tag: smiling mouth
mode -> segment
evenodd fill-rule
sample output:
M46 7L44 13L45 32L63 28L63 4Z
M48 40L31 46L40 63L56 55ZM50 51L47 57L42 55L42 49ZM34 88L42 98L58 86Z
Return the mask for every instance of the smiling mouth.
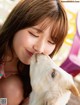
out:
M27 49L27 52L30 57L31 55L32 57L33 53L28 51Z

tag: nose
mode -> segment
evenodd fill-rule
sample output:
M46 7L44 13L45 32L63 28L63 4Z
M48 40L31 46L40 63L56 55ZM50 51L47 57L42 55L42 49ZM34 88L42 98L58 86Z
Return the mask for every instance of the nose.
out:
M41 42L38 42L33 46L35 53L43 53L44 55L45 51L44 53L45 49L45 43L43 41L39 41Z

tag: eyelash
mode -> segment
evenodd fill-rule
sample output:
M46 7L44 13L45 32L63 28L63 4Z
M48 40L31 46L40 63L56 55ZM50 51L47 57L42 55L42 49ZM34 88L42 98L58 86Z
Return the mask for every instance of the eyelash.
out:
M50 44L56 44L54 42L48 41Z
M35 37L40 37L36 35L31 32L29 32L30 34L31 35Z
M40 37L36 35L29 31L30 35L33 35L31 36L38 38L36 37ZM50 44L56 44L54 42L48 41Z

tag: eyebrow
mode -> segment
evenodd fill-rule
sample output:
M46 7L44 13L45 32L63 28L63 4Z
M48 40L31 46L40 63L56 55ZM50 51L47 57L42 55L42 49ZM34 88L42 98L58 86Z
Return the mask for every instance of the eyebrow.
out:
M41 29L34 27L31 28L35 30L39 33L43 33L43 29L42 31Z

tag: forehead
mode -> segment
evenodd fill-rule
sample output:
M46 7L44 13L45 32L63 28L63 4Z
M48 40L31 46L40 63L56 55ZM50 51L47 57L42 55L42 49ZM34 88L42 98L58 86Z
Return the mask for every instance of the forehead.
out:
M38 33L42 33L46 30L49 29L50 33L52 29L51 29L53 25L52 26L51 19L47 18L46 19L42 21L38 21L36 25L31 28L35 29Z
M64 34L61 33L64 33L60 30L63 28L61 28L59 23L61 23L59 21L61 20L57 20L53 18L48 17L43 20L43 19L38 20L35 24L35 25L31 27L31 28L35 29L37 33L40 33L45 34L43 33L47 34L50 39L50 40L54 41L56 45L57 45L59 41L62 42L62 38L60 37Z
M61 27L57 27L60 25L58 25L58 21L54 20L56 19L49 18L47 18L43 20L39 20L32 28L34 29L39 33L49 32L46 34L49 34L51 39L54 40L55 44L58 38L59 33L60 35L59 28ZM47 30L48 30L48 31L47 32Z

